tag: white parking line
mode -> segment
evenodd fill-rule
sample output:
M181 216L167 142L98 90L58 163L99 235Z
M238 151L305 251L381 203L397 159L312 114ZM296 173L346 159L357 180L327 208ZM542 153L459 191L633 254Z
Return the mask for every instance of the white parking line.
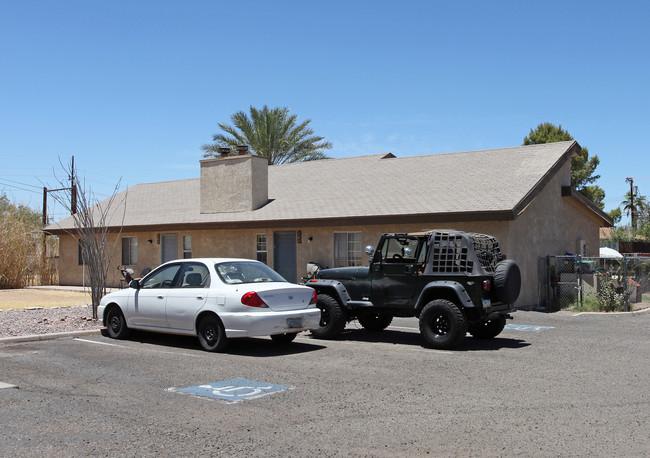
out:
M143 350L150 351L158 353L169 354L184 356L199 358L205 357L204 355L194 354L180 353L168 351L154 350L156 349L149 349L145 347L141 347L138 349ZM95 344L102 345L112 346L120 348L131 348L125 345L121 345L110 343L84 339L79 338L75 338L74 340L82 342Z
M90 340L78 338L75 338L74 340L83 342L96 344L103 345L119 347L123 347L123 346L115 344Z
M392 326L387 327L390 329L399 329L408 330L419 331L419 329L418 328L408 327Z
M17 388L17 386L15 385L10 384L2 382L0 382L0 389L9 388Z

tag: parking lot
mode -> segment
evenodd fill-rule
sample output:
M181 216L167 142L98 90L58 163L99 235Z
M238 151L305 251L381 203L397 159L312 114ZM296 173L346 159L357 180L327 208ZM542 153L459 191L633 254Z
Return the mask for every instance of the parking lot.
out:
M648 456L650 448L650 313L611 315L546 314L520 311L502 334L489 342L468 337L457 351L439 351L423 348L415 319L397 319L387 331L371 334L350 324L340 341L320 341L303 334L290 346L277 346L267 338L234 340L224 354L202 352L196 339L141 333L120 341L96 336L0 345L0 383L14 386L0 389L1 417L0 456L173 455L227 455L244 456L291 455L358 456L512 456L517 455Z

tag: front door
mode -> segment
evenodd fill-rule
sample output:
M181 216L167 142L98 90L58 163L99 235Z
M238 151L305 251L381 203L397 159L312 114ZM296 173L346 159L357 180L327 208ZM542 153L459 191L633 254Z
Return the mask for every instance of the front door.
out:
M178 238L177 234L162 234L161 239L161 264L178 258Z
M274 270L276 271L289 282L295 283L297 279L296 246L296 231L281 231L274 233Z

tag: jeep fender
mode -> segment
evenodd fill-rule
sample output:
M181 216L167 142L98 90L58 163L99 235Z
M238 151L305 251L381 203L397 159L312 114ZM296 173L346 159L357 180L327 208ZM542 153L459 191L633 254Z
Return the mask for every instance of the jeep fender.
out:
M351 299L344 285L340 281L325 279L314 279L307 282L306 285L315 289L317 294L327 294L335 298L342 306L347 307L348 303Z
M462 284L455 281L433 281L426 285L421 292L415 305L415 309L418 314L428 302L436 298L450 300L459 305L465 308L473 308L474 306L472 300Z

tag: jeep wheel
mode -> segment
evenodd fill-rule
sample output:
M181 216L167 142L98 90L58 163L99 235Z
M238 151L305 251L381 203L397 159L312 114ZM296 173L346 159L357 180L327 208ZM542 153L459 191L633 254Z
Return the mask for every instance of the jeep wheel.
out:
M428 303L421 312L419 320L420 331L427 345L433 348L440 349L447 349L455 347L464 339L467 331L467 322L461 310L453 303L449 301L441 299L437 299Z
M500 261L496 266L494 276L495 295L498 301L507 304L513 304L518 297L520 292L521 278L520 270L515 261L510 259Z
M314 337L324 339L334 339L338 337L344 329L347 321L345 313L338 302L331 296L324 294L319 294L317 305L321 312L320 327L311 331Z
M469 331L472 336L479 339L490 339L495 337L500 334L503 330L506 324L506 318L502 316L491 320L480 322L469 327Z
M393 317L392 315L376 312L374 312L359 314L358 320L361 325L365 330L374 332L381 331L385 329L391 324Z

